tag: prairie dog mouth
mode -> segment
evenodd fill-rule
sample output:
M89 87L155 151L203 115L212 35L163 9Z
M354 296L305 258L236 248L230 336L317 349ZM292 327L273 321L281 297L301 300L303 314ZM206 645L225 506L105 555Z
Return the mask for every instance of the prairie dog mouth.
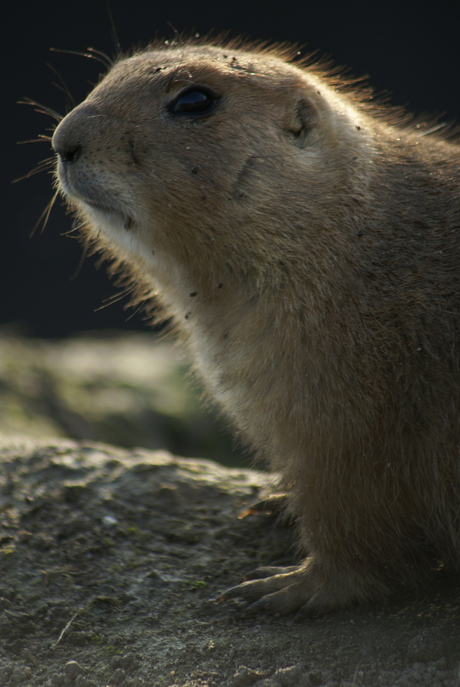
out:
M134 224L134 220L126 205L120 197L115 197L109 193L103 193L98 186L89 184L85 178L81 179L69 175L67 165L59 160L58 171L58 176L61 188L65 195L72 201L84 209L96 211L102 215L106 221L115 221L116 225L122 222L126 230L130 230Z

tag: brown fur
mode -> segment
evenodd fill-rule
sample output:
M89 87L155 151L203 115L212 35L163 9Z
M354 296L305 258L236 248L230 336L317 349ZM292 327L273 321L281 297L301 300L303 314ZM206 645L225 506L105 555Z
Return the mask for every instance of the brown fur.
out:
M288 571L264 569L226 595L258 600L255 608L286 613L304 604L315 612L381 597L399 583L413 583L425 575L428 551L459 566L460 541L459 458L460 420L460 148L425 131L424 125L395 124L394 112L369 105L369 93L354 91L337 77L325 77L318 68L291 65L274 51L189 44L153 47L117 62L86 100L63 120L54 134L60 187L99 246L127 267L145 297L158 299L193 355L197 372L246 441L281 474L291 513L297 518L302 546L309 556L300 567ZM210 88L220 99L212 113L198 118L170 113L168 105L178 93L194 84Z

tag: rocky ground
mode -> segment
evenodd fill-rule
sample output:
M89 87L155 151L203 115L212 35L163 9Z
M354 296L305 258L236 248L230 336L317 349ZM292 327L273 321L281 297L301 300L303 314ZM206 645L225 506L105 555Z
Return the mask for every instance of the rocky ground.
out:
M221 591L241 580L244 573L260 565L296 563L291 526L265 513L237 518L248 505L272 489L272 478L264 473L242 468L228 468L203 460L178 458L164 451L114 447L86 440L40 439L41 432L70 435L70 428L105 428L103 398L108 399L109 413L127 413L132 434L142 416L140 398L157 414L172 418L173 441L189 441L193 452L194 423L212 426L182 400L175 406L162 400L152 372L133 372L155 358L137 337L131 359L126 339L81 345L82 365L76 366L76 342L44 343L7 339L0 346L2 412L0 422L4 435L0 444L0 686L99 687L251 687L359 687L426 686L458 687L460 659L460 589L450 576L439 571L429 589L396 597L385 607L364 607L312 619L300 613L286 617L250 616L240 601L215 602ZM175 379L176 362L170 351L161 356L160 379ZM177 408L188 408L181 426ZM110 395L122 389L117 405ZM83 400L93 394L94 404ZM52 381L46 384L46 369ZM148 441L156 442L153 431Z

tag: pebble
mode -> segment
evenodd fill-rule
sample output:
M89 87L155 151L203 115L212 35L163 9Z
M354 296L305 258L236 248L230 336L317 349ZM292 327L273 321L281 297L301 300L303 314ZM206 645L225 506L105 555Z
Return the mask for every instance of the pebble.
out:
M120 683L125 680L126 676L126 671L121 668L117 668L114 673L113 676L113 681L115 684Z
M68 662L64 665L64 670L66 674L70 679L74 679L83 672L83 669L76 661L72 660Z
M267 675L253 670L245 666L240 666L236 672L233 677L228 683L228 687L251 687L263 678Z

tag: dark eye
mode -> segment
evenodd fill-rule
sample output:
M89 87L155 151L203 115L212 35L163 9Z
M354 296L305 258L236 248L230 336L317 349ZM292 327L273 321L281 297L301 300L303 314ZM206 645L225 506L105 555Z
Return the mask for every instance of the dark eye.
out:
M207 115L213 110L219 99L209 90L200 86L199 88L192 88L180 94L170 103L169 108L171 113L183 115Z

